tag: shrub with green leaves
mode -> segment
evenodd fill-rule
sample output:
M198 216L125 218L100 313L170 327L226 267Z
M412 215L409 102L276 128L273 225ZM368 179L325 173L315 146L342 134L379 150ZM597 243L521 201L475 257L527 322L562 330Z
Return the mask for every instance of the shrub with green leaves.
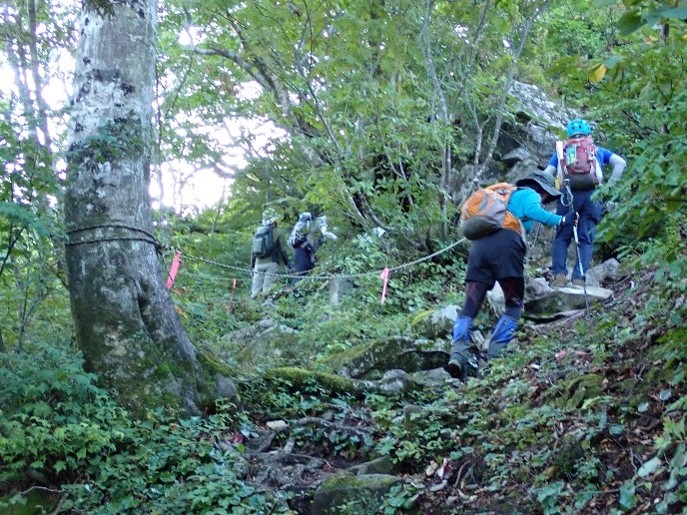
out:
M114 450L118 436L112 429L117 426L126 427L129 423L125 412L111 401L105 392L95 385L95 375L84 372L81 356L51 344L40 344L28 354L5 354L0 365L0 440L0 481L20 481L27 470L31 470L53 483L63 480L88 464L103 458Z
M166 420L161 413L151 414L148 420L136 423L124 436L121 450L91 469L90 480L63 486L68 495L63 505L65 509L80 512L107 514L123 513L132 510L138 513L229 513L236 514L289 512L283 500L266 497L254 486L238 478L247 465L240 456L241 446L232 443L234 421L226 414L218 414L205 419L195 418L178 421Z

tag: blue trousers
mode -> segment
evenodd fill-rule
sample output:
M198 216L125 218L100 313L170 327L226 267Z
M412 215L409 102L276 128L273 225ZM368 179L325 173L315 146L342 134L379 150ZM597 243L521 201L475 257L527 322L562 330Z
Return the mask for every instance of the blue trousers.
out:
M602 207L600 202L593 201L591 197L595 190L572 190L573 198L573 206L566 207L558 200L557 214L564 215L571 211L579 213L578 231L579 247L579 254L582 264L583 273L580 272L580 264L577 258L572 273L572 279L582 278L586 273L590 265L593 253L593 247L596 227L601 218ZM566 263L569 245L574 239L573 222L557 227L552 249L552 274L568 274Z

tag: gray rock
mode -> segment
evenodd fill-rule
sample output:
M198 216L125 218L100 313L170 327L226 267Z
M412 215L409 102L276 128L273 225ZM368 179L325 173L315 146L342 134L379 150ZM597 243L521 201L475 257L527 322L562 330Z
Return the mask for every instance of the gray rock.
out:
M298 333L293 329L283 325L278 325L271 320L262 320L252 326L228 335L227 339L231 344L232 351L238 346L239 350L234 350L231 357L243 366L250 366L258 363L263 364L278 364L283 360L302 361L302 348L297 345L298 339Z
M404 370L396 369L392 369L385 372L382 377L378 382L378 389L383 393L389 395L395 395L408 389L411 385L411 380L408 374Z
M423 318L417 324L417 332L422 338L433 339L443 337L451 334L454 323L460 311L460 307L456 305L448 305L434 312L430 315Z
M492 312L496 317L500 317L505 310L505 297L503 291L500 286L498 281L491 290L487 292L486 300Z
M502 156L500 160L508 166L512 166L519 162L524 161L535 161L530 151L523 147L519 147Z
M235 403L238 399L238 390L234 382L229 378L220 374L215 374L214 378L215 380L215 394L217 398L228 399Z
M366 515L373 513L378 513L384 498L394 486L402 484L404 479L396 476L385 474L370 474L354 475L346 473L334 475L328 478L316 489L311 507L312 515L330 515L342 513Z
M412 380L416 383L422 386L440 386L445 385L447 381L451 379L450 374L442 367L416 372L411 375ZM448 362L450 349L447 345L446 354L446 362Z
M399 336L384 338L369 343L367 347L358 349L355 353L347 352L329 358L329 365L340 375L353 378L363 378L373 371L384 371L394 369L401 369L409 373L442 366L446 344L444 340L415 339Z
M571 310L584 309L587 301L592 306L596 302L605 300L612 296L613 291L603 288L588 286L586 289L586 301L585 298L585 289L578 286L569 286L561 288L555 288L549 295L535 299L526 300L525 306L526 310L533 313L552 313Z
M609 280L613 280L617 277L620 265L620 264L616 259L612 258L598 265L593 267L588 270L586 275L587 285L597 287L601 286Z
M348 294L352 291L354 287L353 280L349 278L336 278L331 281L330 286L330 304L335 306L339 305L341 298Z
M541 277L533 278L525 277L525 297L529 299L535 299L549 296L554 290L549 284L547 280Z
M392 474L394 467L393 459L389 456L383 456L373 460L347 468L347 472L358 475L377 474Z

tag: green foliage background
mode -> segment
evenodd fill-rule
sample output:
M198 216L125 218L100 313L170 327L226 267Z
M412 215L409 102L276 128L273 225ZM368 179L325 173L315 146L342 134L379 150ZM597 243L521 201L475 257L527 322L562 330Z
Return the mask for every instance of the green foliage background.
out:
M506 497L514 482L528 486L523 501L532 512L562 513L588 509L603 495L613 499L609 513L631 512L645 506L666 513L687 504L685 367L687 142L687 9L680 2L638 1L469 2L396 0L382 4L351 0L326 2L166 2L159 25L158 152L161 161L179 161L234 177L231 197L193 216L159 210L157 236L167 249L162 258L168 267L175 248L184 249L183 265L172 295L191 341L215 351L236 371L251 409L222 405L206 419L180 420L162 407L144 420L132 420L84 369L75 347L62 261L61 197L64 113L41 104L39 89L48 79L51 51L73 44L75 12L38 5L39 31L32 31L25 4L10 5L2 35L11 42L2 56L17 73L13 92L2 92L0 203L0 354L0 491L5 508L16 511L31 487L45 488L55 508L93 513L150 512L254 513L287 511L284 504L240 477L240 446L217 447L216 443L277 417L320 416L334 404L337 418L359 410L375 422L374 440L352 443L307 427L297 434L299 445L321 441L331 455L353 457L389 455L408 472L422 470L430 460L473 458L482 465L489 491ZM599 194L618 205L602 222L598 237L604 253L619 256L633 277L650 277L630 309L600 314L594 328L574 327L570 343L532 336L531 347L496 368L461 398L452 390L412 393L402 399L368 395L360 408L354 399L333 395L316 382L302 387L266 380L261 373L274 364L326 370L327 359L380 338L413 332L416 321L444 305L461 303L465 245L391 275L387 303L380 304L379 269L418 260L451 244L457 237L448 184L466 165L488 166L487 140L496 123L502 89L511 66L518 79L538 85L594 122L599 143L619 151L630 163L620 184ZM225 336L262 319L266 307L248 300L249 241L265 207L276 207L288 229L303 209L325 212L339 238L322 252L317 270L358 275L354 293L332 307L318 281L303 281L287 295L278 296L268 315L299 332L299 353L247 372L236 359L240 349ZM560 377L576 378L576 366L550 358L559 350L594 350L589 376L603 367L653 368L642 387L594 397L580 405L555 401L567 389ZM611 468L599 443L611 438L628 445L628 427L652 410L661 428L637 450L639 463L630 471ZM241 118L273 123L283 131L264 146L248 131L230 143L214 136ZM583 458L561 456L549 443L558 423L578 433ZM393 422L408 402L428 406L429 413L411 429ZM248 154L248 166L234 171L224 159L230 145L240 145ZM390 496L385 513L401 512L411 494L406 491ZM513 53L528 20L535 21L520 58ZM534 359L541 367L541 382L521 373ZM247 82L261 86L255 98L244 95ZM181 33L192 33L196 46L180 45ZM48 121L54 129L49 142L42 130ZM384 227L384 238L372 237L372 227ZM19 57L32 54L36 68Z

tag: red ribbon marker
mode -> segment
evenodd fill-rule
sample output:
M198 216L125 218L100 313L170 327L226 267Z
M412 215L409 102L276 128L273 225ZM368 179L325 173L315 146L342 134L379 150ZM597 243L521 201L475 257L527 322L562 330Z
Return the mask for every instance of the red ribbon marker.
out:
M227 309L227 313L231 313L232 309L234 294L237 283L237 279L235 277L232 282L232 289L229 303Z
M383 281L383 286L381 298L381 304L384 304L385 302L386 295L387 291L388 280L390 271L388 267L385 267L381 273L380 276Z
M166 285L169 290L173 285L180 265L181 251L176 251L169 273Z

